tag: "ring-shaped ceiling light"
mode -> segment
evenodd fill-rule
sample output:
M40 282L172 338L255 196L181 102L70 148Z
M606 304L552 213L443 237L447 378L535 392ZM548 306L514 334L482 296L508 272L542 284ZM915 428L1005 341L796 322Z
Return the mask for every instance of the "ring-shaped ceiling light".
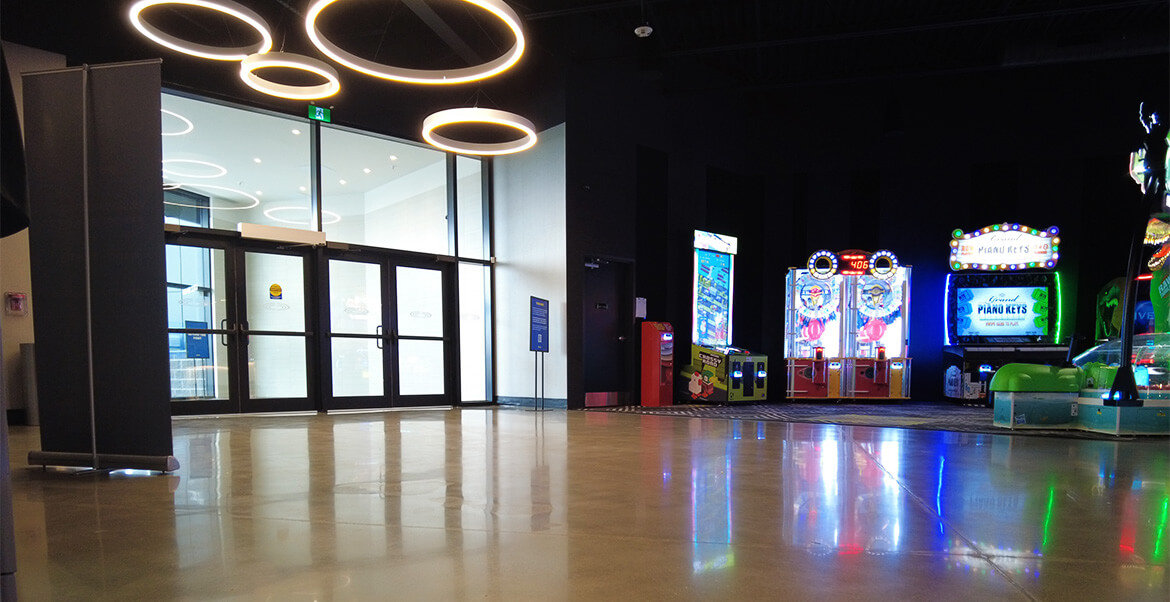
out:
M537 138L534 124L521 116L500 110L474 107L466 107L443 110L432 114L423 120L422 137L431 145L450 152L474 155L500 155L520 152L528 149L536 144ZM520 132L524 135L516 140L500 143L476 143L459 141L438 134L434 131L440 127L462 123L482 123L510 127Z
M257 13L231 0L139 0L130 7L128 15L131 23L140 33L159 44L185 54L214 60L239 61L252 54L268 52L272 47L273 41L269 26ZM262 38L260 42L246 46L232 47L209 46L188 41L169 34L146 22L140 14L147 8L165 4L173 4L194 6L213 10L234 17L255 29Z
M296 225L309 225L312 223L308 220L302 221L293 219L277 217L275 213L282 212L294 211L299 213L304 212L308 217L312 214L308 207L298 206L276 206L264 209L263 214L270 219L279 222ZM334 212L322 209L323 225L329 225L337 223L341 221L341 216Z
M220 165L207 161L191 159L166 159L162 160L163 166L162 171L166 174L184 178L207 179L216 178L227 174L227 169ZM168 169L167 164L186 164L203 166L214 170L214 172L204 173L195 173L176 170L173 167Z
M323 53L337 62L349 68L371 76L405 83L420 84L461 84L491 77L508 69L520 59L525 49L525 39L518 16L503 0L461 0L490 12L502 21L512 31L516 42L500 57L482 64L464 68L432 70L402 68L375 62L349 53L327 39L317 28L316 21L322 11L339 0L316 0L308 9L305 19L306 31L313 44Z
M241 210L250 209L256 207L260 204L260 200L255 196L239 189L224 186L212 185L201 183L178 182L176 188L181 188L190 186L194 192L203 192L197 189L205 188L232 192L248 198L252 204L233 207L226 207L220 206L216 207L210 206L210 199L209 206L201 206L193 204L180 203L169 201L164 201L164 204L181 207L186 207L198 209L219 210Z
M331 66L317 59L297 54L281 52L268 52L250 55L241 61L240 77L248 86L260 92L273 96L296 100L308 100L324 98L334 95L340 90L340 83L337 71ZM325 79L325 83L308 86L296 86L277 83L260 77L255 71L266 68L284 68L295 69L315 74Z
M164 131L160 133L163 136L175 136L184 135L193 131L194 127L192 122L185 117L173 111L165 109L161 109L161 113L172 116L182 121L186 126L182 129L177 131L169 132Z

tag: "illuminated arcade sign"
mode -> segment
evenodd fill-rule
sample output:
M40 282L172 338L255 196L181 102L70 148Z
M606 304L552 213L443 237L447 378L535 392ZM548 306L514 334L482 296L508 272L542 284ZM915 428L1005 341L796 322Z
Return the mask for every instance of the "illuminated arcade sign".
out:
M1034 268L1054 268L1059 258L1059 230L1055 225L1045 230L1040 230L1021 224L1003 223L988 226L976 231L967 233L957 229L952 234L950 264L952 270L964 270L1007 271Z
M737 253L737 238L733 236L724 235L698 230L694 230L694 249L707 250L734 255Z
M836 253L826 250L820 250L811 255L807 263L807 267L811 276L818 279L827 279L837 274L849 276L869 275L882 280L889 280L896 275L899 264L896 256L888 250L881 250L872 253L859 250L847 250Z

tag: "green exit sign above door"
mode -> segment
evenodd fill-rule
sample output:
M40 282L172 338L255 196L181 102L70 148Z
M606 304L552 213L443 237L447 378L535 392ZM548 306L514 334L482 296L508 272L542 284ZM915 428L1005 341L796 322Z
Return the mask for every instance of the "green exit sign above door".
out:
M327 108L309 105L308 110L308 118L315 120L322 121L327 123L331 122L331 109Z

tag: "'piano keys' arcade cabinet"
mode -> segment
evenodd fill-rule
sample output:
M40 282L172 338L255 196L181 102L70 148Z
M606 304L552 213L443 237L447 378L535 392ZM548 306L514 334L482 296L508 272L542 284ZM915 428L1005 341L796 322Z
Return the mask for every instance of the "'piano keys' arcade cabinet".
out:
M953 231L949 264L953 272L946 277L944 308L946 344L943 348L945 365L944 394L950 399L967 403L988 403L988 382L997 369L1008 363L1058 364L1066 360L1068 349L1062 343L1061 287L1059 274L1056 270L1061 240L1057 226L1039 229L1016 223L1001 223L987 226L972 232Z
M909 397L910 364L908 345L910 266L901 266L893 252L882 250L872 253L851 249L837 253L822 249L811 255L805 269L791 268L786 277L786 325L785 348L789 398L811 398L842 399L847 398L900 399Z
M683 388L693 400L713 402L761 401L767 398L767 356L730 346L732 337L734 266L734 256L737 250L737 238L696 230L694 237L694 269L692 305L691 362L682 370Z

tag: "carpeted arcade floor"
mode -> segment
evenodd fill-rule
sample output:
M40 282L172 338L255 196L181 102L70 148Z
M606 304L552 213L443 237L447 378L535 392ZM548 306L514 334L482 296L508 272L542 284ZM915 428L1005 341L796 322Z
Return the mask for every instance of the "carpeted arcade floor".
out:
M589 411L602 411L699 418L718 418L734 420L754 420L906 428L963 432L1041 436L1053 436L1086 439L1121 440L1133 438L1101 434L1075 430L1011 430L993 426L992 407L965 406L947 403L910 402L902 403L877 402L864 404L854 403L783 403L775 404L681 405L662 407L621 406L589 409Z

